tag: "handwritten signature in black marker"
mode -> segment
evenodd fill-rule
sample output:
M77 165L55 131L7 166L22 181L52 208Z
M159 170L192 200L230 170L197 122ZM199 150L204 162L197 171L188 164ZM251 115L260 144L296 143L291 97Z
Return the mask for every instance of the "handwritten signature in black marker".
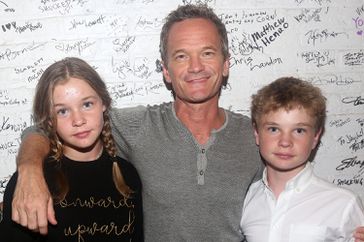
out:
M363 105L364 103L364 98L363 98L360 96L356 97L346 97L342 99L342 102L346 104L354 103L353 104L354 106Z

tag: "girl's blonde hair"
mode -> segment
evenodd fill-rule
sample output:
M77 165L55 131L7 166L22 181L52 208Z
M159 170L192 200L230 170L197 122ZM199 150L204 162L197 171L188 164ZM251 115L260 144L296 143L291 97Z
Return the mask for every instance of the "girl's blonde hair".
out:
M56 162L60 162L60 160L63 155L62 142L58 136L56 131L57 123L56 116L53 110L53 92L56 85L67 82L71 78L76 78L86 81L95 91L101 99L106 109L103 114L104 122L103 128L101 134L101 138L104 148L109 155L114 159L112 169L114 183L118 191L125 197L129 197L133 191L126 184L116 158L116 149L115 142L111 133L111 127L108 113L111 107L111 98L105 84L97 72L86 62L78 58L73 57L69 57L62 60L58 61L51 65L45 70L37 84L35 92L35 96L33 104L33 110L34 120L37 126L43 130L48 136L50 140L50 155ZM67 181L63 173L60 169L55 176L56 188L52 195L57 203L64 199L69 189Z

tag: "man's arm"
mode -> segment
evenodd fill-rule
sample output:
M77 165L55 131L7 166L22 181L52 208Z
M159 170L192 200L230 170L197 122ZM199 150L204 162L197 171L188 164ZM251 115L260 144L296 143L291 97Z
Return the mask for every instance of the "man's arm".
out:
M32 133L27 134L22 140L17 159L18 179L13 198L12 207L12 219L16 222L34 231L38 231L42 234L47 234L48 230L48 219L51 224L57 224L54 212L52 199L45 181L43 173L43 166L42 164L49 152L49 140L47 137L37 133Z

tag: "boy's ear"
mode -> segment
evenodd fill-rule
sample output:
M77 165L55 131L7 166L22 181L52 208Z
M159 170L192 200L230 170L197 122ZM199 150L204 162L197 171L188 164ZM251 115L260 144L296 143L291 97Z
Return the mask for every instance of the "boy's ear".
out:
M316 133L314 137L314 141L312 145L312 149L315 149L320 139L323 129L321 127Z
M256 124L253 124L254 133L256 145L259 146L259 136L257 126Z

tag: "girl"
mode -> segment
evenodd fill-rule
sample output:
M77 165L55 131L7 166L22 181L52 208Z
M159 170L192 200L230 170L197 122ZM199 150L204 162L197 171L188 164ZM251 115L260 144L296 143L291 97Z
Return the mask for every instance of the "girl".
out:
M11 221L11 203L17 178L17 172L13 176L7 186L4 196L4 220L2 225L5 232L1 234L1 240L8 241L76 241L80 242L97 241L143 241L142 216L141 182L136 170L131 163L116 156L116 149L112 135L108 114L111 104L111 99L104 83L96 71L83 60L76 58L67 58L50 65L42 75L37 85L33 108L34 119L36 123L50 138L50 154L44 166L45 177L53 198L57 221L57 225L49 225L47 237L33 232Z

